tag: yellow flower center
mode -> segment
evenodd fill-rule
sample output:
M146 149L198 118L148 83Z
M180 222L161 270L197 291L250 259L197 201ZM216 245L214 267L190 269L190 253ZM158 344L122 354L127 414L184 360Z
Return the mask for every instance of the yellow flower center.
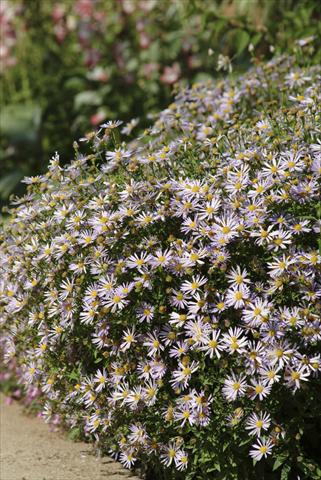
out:
M243 299L243 295L242 292L236 292L235 295L235 299L238 300L238 301Z

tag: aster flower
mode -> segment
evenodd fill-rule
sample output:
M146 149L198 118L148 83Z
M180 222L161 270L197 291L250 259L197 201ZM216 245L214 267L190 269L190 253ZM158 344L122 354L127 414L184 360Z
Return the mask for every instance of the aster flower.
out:
M94 380L98 385L97 386L95 389L96 392L99 392L104 388L107 381L107 374L105 369L101 370L103 371L97 370Z
M175 465L178 471L182 471L186 469L188 465L188 455L184 450L180 449L179 449L176 454L176 455L174 459Z
M305 365L300 365L296 366L286 367L284 377L286 381L286 385L290 388L295 392L297 389L301 388L301 382L303 381L307 381L310 375L310 373L308 369L307 369Z
M261 402L265 397L269 395L271 391L271 384L267 382L253 379L249 387L249 395L252 400L253 400L258 397L258 398Z
M229 351L232 354L236 352L237 352L241 353L246 351L246 347L248 343L248 339L244 336L243 331L241 328L229 328L228 333L224 334L222 340L222 344L225 350Z
M151 265L153 265L155 267L163 267L167 265L171 259L171 257L172 255L170 250L168 249L165 251L157 250L155 254L150 261Z
M226 300L226 305L228 306L232 306L237 309L243 307L245 304L246 300L249 296L249 289L245 286L241 284L240 286L234 286L228 290L227 289Z
M161 463L168 467L172 464L176 457L179 450L179 449L175 444L174 442L170 442L168 445L164 446L162 452L160 456Z
M121 310L125 307L128 302L129 301L125 299L125 296L121 287L119 287L113 291L110 296L110 298L105 301L105 306L109 308L110 308L111 312L116 312L117 310Z
M178 367L179 365L179 370L174 370L173 372L172 379L170 382L174 388L180 387L184 387L185 388L188 384L192 374L197 370L199 366L197 362L196 361L192 361L190 365L184 365L183 363L179 362Z
M218 330L214 330L211 335L207 340L205 344L200 349L200 350L205 352L205 355L210 355L208 356L212 359L214 355L219 359L221 356L220 350L221 352L224 348L223 346L218 340L220 336L221 332L218 328Z
M157 337L157 333L156 332L152 334L148 334L143 344L144 346L148 348L148 352L147 355L152 357L164 350L164 346L162 345L160 341Z
M125 330L122 337L123 341L120 346L121 351L125 351L130 348L132 344L137 342L135 330L134 326L131 330L129 329Z
M265 439L262 438L257 440L257 443L252 445L252 450L250 450L250 455L253 459L258 461L262 459L263 458L265 458L272 453L273 444L271 440L269 438Z
M136 461L135 452L133 449L125 452L124 451L120 454L119 459L122 464L127 468L131 468L134 464Z
M260 412L258 416L254 411L247 419L245 428L248 430L251 435L254 435L260 437L261 435L262 430L266 431L270 427L271 421L270 415L266 412Z
M222 391L225 398L229 401L234 401L239 396L243 396L245 393L247 384L246 381L246 377L244 376L236 376L233 372L232 375L229 377L225 379L224 384Z
M191 281L185 281L181 286L181 291L191 294L194 294L202 286L207 282L207 278L199 276L193 277Z

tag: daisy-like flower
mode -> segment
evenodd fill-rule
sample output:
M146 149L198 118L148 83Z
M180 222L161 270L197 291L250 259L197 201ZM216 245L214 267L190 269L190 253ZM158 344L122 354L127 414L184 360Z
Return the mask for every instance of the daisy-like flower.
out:
M130 433L128 436L128 438L131 443L135 443L142 444L142 445L146 444L148 437L145 427L140 424L136 425L136 424L129 426Z
M238 396L244 396L246 389L247 386L246 377L241 375L237 376L233 373L232 374L232 375L226 378L224 382L224 385L222 391L225 398L229 401L235 401Z
M117 383L116 385L116 389L112 392L113 401L117 402L121 402L121 404L124 404L127 397L129 396L130 390L128 383L124 382L120 383Z
M272 367L276 364L281 368L289 362L293 353L293 350L286 341L281 341L280 343L276 343L273 347L273 348L268 351L267 354L271 362Z
M254 411L248 418L246 421L245 428L250 431L249 432L250 435L261 436L261 434L262 430L267 431L271 424L271 419L270 415L266 412L260 412L258 416Z
M225 349L219 340L219 339L221 332L219 329L217 330L213 330L211 336L208 337L206 343L198 350L204 351L206 356L207 355L212 359L214 355L219 359L221 357L221 353L220 352Z
M121 452L120 457L119 455L119 460L122 464L125 467L129 469L132 468L132 467L136 461L135 452L134 448L130 450Z
M84 308L82 312L80 314L80 321L86 325L92 324L97 316L98 312L97 306L92 306L92 305L85 302L84 302L83 306Z
M180 449L176 452L176 455L174 459L174 460L176 468L178 471L182 471L186 469L188 465L188 455L184 450Z
M151 406L155 404L157 399L157 394L159 389L157 383L154 381L149 381L144 385L142 394L143 392L144 401L147 406Z
M92 230L86 230L79 236L78 240L79 244L83 247L87 247L95 241L96 235Z
M263 322L267 321L269 317L271 307L269 303L265 300L259 298L255 298L254 303L250 302L247 307L242 310L242 317L245 323L249 324L249 326L254 327L259 325Z
M248 344L248 340L244 335L244 331L240 328L229 328L228 333L224 334L222 338L222 345L224 349L232 354L236 352L241 353L245 352Z
M311 228L309 227L310 223L309 220L301 220L290 226L290 228L291 232L295 235L297 235L311 231Z
M217 222L214 226L218 235L223 237L227 239L230 239L238 235L238 229L239 223L234 215L224 215L220 217L218 217L218 216L213 219Z
M257 396L261 402L265 397L269 395L271 391L271 384L264 381L257 380L253 379L252 381L251 379L251 384L249 387L249 395L252 400L254 400Z
M158 338L156 333L153 334L149 333L146 338L146 339L143 344L145 346L149 349L147 355L153 357L157 354L164 350L164 346L163 346Z
M201 319L196 319L198 320L190 320L184 325L184 329L188 338L192 339L194 347L200 345L204 344L207 342L208 336L211 330L211 328L209 324L208 323L204 323Z
M120 346L120 350L124 352L130 348L131 348L132 344L137 342L137 337L134 326L132 329L128 329L123 332L122 339L123 340Z
M285 84L289 86L290 88L301 87L305 83L311 80L311 77L304 75L304 73L303 72L298 70L299 71L293 71L286 75L285 78Z
M194 293L193 300L188 302L188 308L189 316L194 317L197 315L199 315L203 312L207 312L208 308L207 298L206 295L202 296L198 293Z
M40 371L36 364L37 363L32 362L31 364L24 369L24 379L25 379L27 383L32 383L32 382L36 376L40 373Z
M226 299L226 305L228 306L232 306L236 309L242 308L245 304L246 301L250 294L249 289L244 285L242 284L238 286L233 286L232 288L227 290Z
M74 281L72 280L67 279L61 283L61 292L59 293L59 297L61 300L65 300L67 297L72 295L74 288Z
M114 129L118 127L123 124L123 121L119 120L114 121L112 120L106 122L105 123L100 125L101 128L108 129Z
M172 384L173 388L182 388L180 387L186 388L193 373L197 370L198 370L199 366L198 362L194 361L193 360L190 364L186 365L182 364L184 363L179 362L178 367L179 365L179 370L174 370L172 376L172 380L169 382Z
M107 380L107 373L105 369L101 370L97 370L96 374L93 381L97 383L97 387L95 389L96 392L98 392L102 391L106 384Z
M277 261L273 262L267 264L269 269L269 274L274 278L281 275L285 272L286 272L288 268L291 264L295 263L295 260L289 256L287 256L283 255L282 258L278 259Z
M197 218L187 218L183 223L181 227L181 232L184 234L192 234L198 232L199 227L199 223Z
M156 268L157 267L163 267L168 265L172 257L172 253L170 249L168 249L164 251L160 250L157 250L154 256L151 258L150 263L152 265Z
M266 438L259 438L261 439L257 439L257 443L252 445L252 450L250 450L250 455L254 460L259 461L264 457L265 458L272 453L273 443L270 438L264 439Z
M268 227L262 227L257 231L252 231L250 232L250 236L256 238L255 243L261 246L265 244L268 244L272 242L273 234L273 225L269 225Z
M162 450L162 452L160 456L161 463L168 467L172 464L176 457L179 450L177 446L174 442L170 442L170 443L164 446Z
M184 266L188 268L197 265L203 265L204 263L203 259L208 255L208 253L206 249L202 248L197 250L192 249L189 253L185 253L183 258L182 261Z
M133 129L137 126L139 122L139 118L133 118L122 128L121 133L125 134L126 135L131 135Z
M282 166L282 161L279 159L273 158L269 161L264 163L264 165L262 169L262 176L268 177L272 176L273 177L279 176L284 176L285 171L283 167Z
M128 300L126 300L122 290L120 286L118 288L114 290L110 297L110 298L105 301L105 306L109 308L110 308L112 313L118 311L116 310L121 310L128 304Z
M301 382L303 381L307 381L310 375L310 372L305 365L300 365L296 366L286 367L284 376L286 383L286 385L290 388L295 392L297 389L301 388Z
M135 387L131 390L130 391L127 397L125 398L124 403L129 406L129 408L133 411L134 411L138 408L138 404L143 401L143 396L144 394L143 387L139 385L140 386Z
M181 357L188 351L189 347L187 343L187 342L182 341L178 341L169 351L170 358L171 357L175 358L179 358Z
M263 134L267 134L271 133L272 127L269 121L267 120L261 120L256 123L256 127L259 132L259 133Z
M182 406L174 412L174 419L178 422L179 422L180 427L184 427L185 424L188 423L191 425L195 424L195 421L193 413L191 409L188 405L184 405L186 406Z
M154 313L155 309L154 308L151 304L145 303L138 309L137 313L137 317L141 323L145 321L149 323L151 322L151 321L154 317Z
M208 220L212 219L217 212L221 204L221 202L219 198L213 198L211 201L207 202L204 206L200 208L199 213L199 219L202 220L208 219Z
M138 270L139 271L151 261L152 257L151 255L146 252L143 252L139 254L140 255L135 254L129 257L127 261L127 264L129 268L134 269L132 268L137 268Z
M98 291L100 295L109 297L114 290L114 288L116 284L116 280L113 275L106 275L108 276L101 277L99 280L99 286Z
M272 233L272 237L268 245L268 248L277 251L280 249L286 249L292 242L292 237L291 232L280 229L280 230L275 231Z
M199 275L198 275L194 277L193 276L191 281L185 281L181 286L181 291L185 292L189 294L193 294L198 290L199 290L201 286L205 285L207 283L207 279L206 278Z
M236 287L240 285L249 284L250 282L246 269L241 270L240 266L235 267L237 268L232 268L230 272L226 275L229 283Z

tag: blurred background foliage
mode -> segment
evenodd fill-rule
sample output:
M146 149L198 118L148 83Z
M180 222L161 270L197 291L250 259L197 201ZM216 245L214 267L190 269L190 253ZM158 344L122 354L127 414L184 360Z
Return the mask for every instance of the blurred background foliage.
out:
M216 76L219 55L229 56L235 72L247 69L253 57L264 59L269 58L275 53L293 50L296 40L313 36L314 61L321 62L321 49L316 46L321 37L321 2L317 0L49 0L0 0L0 79L1 85L0 204L5 205L11 193L22 193L23 185L18 183L26 175L35 175L45 170L49 158L58 150L64 162L71 159L73 140L96 128L106 120L119 119L126 121L139 116L139 129L151 122L153 115L166 106L171 100L173 85L179 82L191 83L202 79Z

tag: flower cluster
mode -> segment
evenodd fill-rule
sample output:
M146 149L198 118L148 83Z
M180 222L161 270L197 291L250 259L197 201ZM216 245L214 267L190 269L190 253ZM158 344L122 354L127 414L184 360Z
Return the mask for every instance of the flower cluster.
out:
M318 135L321 75L318 67L300 68L292 58L278 57L237 79L199 85L181 91L174 102L142 136L128 145L119 142L118 123L109 122L81 141L91 144L92 154L82 156L76 143L76 159L63 169L57 154L51 161L47 174L26 179L29 194L15 201L10 222L4 230L0 256L2 302L1 319L5 332L5 358L16 357L22 369L22 383L41 387L45 401L44 416L59 414L71 428L82 424L84 431L119 454L120 461L129 468L143 458L179 471L198 467L197 452L208 445L214 461L223 437L227 447L245 444L246 455L257 461L279 451L296 429L281 413L300 392L309 404L309 385L320 385L320 337L321 257L319 252L321 145Z

